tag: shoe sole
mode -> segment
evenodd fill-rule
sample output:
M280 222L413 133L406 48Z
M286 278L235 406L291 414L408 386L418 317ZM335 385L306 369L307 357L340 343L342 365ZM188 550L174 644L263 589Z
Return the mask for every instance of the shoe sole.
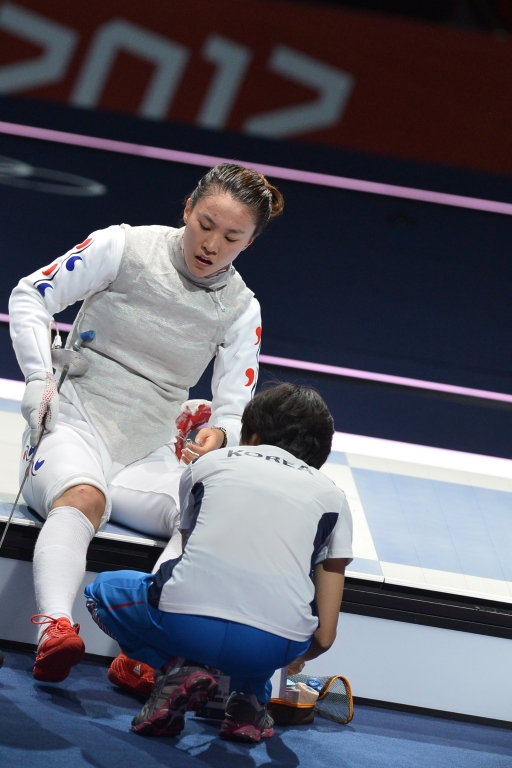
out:
M219 734L221 738L229 740L247 743L257 743L262 739L269 738L274 735L274 727L261 729L253 724L239 723L233 723L228 721L223 723Z
M74 666L82 661L85 653L85 646L79 637L70 637L70 642L63 641L55 650L48 653L41 659L36 657L33 673L34 678L40 682L61 682L67 678L73 666ZM78 644L77 639L81 641Z
M186 711L196 711L200 709L210 700L214 698L218 690L218 685L212 676L201 672L195 672L187 677L181 684L174 689L162 707L149 718L139 724L132 724L131 729L138 734L145 735L169 737L177 736L183 729L185 724L184 715Z
M107 675L109 682L118 687L128 692L148 698L150 696L154 681L150 682L145 680L137 680L137 682L133 684L129 681L120 677L114 669L109 668Z

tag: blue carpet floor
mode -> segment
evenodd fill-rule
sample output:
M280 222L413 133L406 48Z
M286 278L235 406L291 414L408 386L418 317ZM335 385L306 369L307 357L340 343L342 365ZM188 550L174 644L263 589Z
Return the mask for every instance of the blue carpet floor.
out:
M59 685L35 683L31 674L33 654L7 651L5 666L0 672L0 766L31 768L155 768L171 766L178 768L258 768L265 766L328 768L512 768L512 731L367 707L357 707L354 719L348 726L341 726L318 717L311 726L277 728L275 737L257 745L241 745L220 741L215 726L189 718L183 735L177 739L144 738L129 732L130 719L141 707L135 699L113 688L106 679L106 667L87 661L73 671L67 681Z

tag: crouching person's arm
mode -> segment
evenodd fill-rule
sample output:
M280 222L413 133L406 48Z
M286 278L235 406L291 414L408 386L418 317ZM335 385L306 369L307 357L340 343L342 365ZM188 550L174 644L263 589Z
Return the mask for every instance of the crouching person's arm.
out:
M315 658L326 652L332 645L336 637L338 621L344 585L345 569L350 562L351 558L334 558L325 560L317 565L314 572L315 595L318 611L319 625L313 636L308 650L289 665L289 674L298 674L303 668L306 662Z

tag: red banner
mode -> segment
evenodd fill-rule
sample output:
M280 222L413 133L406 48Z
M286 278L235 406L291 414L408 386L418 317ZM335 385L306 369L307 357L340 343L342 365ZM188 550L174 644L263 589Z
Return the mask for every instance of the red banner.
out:
M155 119L172 119L211 128L239 130L250 135L284 139L297 139L389 155L505 173L512 173L512 43L489 35L375 16L261 0L189 0L185 3L91 0L87 3L25 0L0 4L0 93L30 95L92 109L99 107L133 113Z

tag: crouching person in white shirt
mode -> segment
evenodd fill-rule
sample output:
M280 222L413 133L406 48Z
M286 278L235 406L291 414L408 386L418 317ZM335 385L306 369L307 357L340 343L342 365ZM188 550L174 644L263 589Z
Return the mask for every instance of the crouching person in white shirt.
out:
M182 557L164 560L155 574L124 571L102 573L85 591L89 610L100 627L117 640L127 656L157 669L154 686L145 707L132 721L132 730L145 735L178 735L184 727L184 712L202 707L216 692L216 684L208 668L220 669L231 676L231 692L220 734L226 738L255 742L273 735L272 721L266 710L271 691L270 680L275 670L291 664L293 672L299 672L305 662L327 651L335 640L346 566L352 559L352 518L344 493L319 470L330 453L334 422L323 399L312 389L285 383L263 390L244 408L240 448L219 449L195 460L184 472L180 483L181 529L185 545Z

